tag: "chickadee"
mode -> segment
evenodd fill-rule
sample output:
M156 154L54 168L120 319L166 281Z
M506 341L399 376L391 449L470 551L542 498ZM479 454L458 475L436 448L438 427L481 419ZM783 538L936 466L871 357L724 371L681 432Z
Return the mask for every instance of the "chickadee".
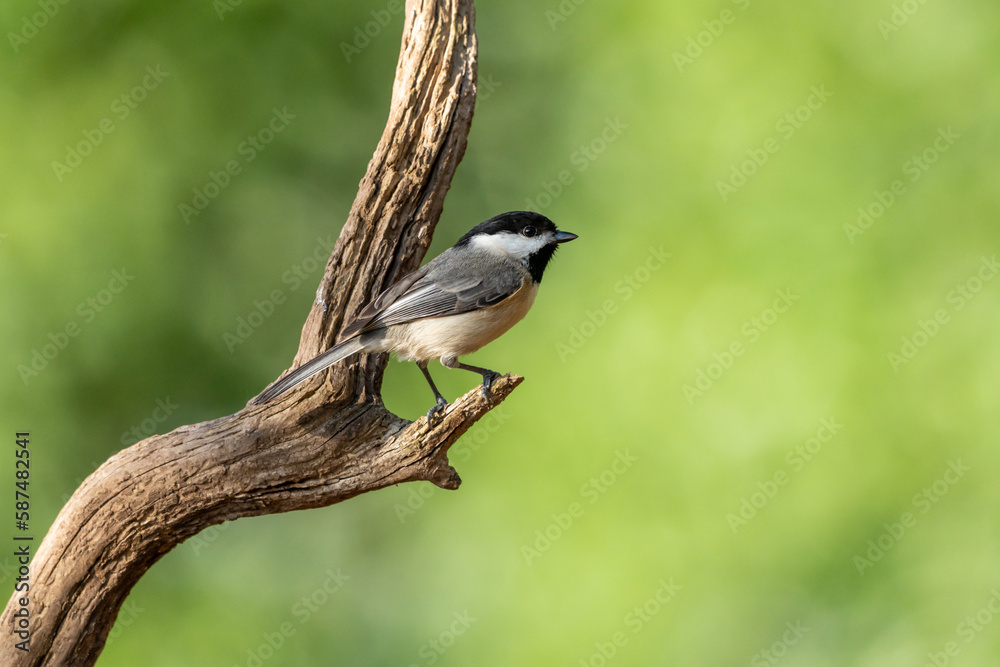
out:
M495 371L458 362L458 357L475 352L507 331L524 317L533 304L543 273L559 244L576 239L576 234L557 230L553 222L538 213L515 211L499 215L478 225L461 237L455 245L422 267L403 277L373 300L343 332L345 340L271 384L251 403L263 404L337 362L357 352L394 352L400 360L414 361L425 376L436 398L436 403L427 413L429 421L448 404L435 386L427 367L429 361L436 358L447 368L458 368L482 374L482 393L488 399L492 383L501 375Z

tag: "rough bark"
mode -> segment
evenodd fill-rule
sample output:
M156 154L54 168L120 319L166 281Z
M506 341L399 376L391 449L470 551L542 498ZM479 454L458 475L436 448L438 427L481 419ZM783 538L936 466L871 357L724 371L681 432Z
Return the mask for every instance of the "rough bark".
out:
M445 455L458 437L521 382L517 375L496 382L490 402L474 389L451 405L439 423L409 422L385 410L379 397L386 360L385 355L363 355L337 365L267 405L247 407L235 414L152 437L114 455L83 483L57 517L31 563L31 639L28 653L15 649L9 633L0 650L0 665L91 665L97 660L120 608L133 585L163 554L207 527L238 518L331 505L368 491L407 481L426 480L446 489L456 489L461 481ZM292 366L297 366L333 344L343 326L375 295L398 276L417 267L427 249L455 169L464 152L475 101L477 51L472 0L409 0L387 124L320 284ZM17 594L9 602L0 623L10 633Z

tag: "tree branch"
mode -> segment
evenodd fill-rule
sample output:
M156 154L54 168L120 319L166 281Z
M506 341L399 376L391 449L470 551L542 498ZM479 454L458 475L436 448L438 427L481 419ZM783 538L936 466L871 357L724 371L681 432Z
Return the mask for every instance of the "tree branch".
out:
M423 418L411 423L384 409L379 393L387 355L362 355L352 363L340 363L265 406L248 406L235 414L152 437L116 454L85 480L60 513L32 560L30 598L31 650L17 650L11 640L20 592L11 597L0 621L10 633L0 649L0 665L94 665L121 606L134 584L163 554L205 528L236 518L327 506L366 492L407 481L424 480L455 490L461 481L446 459L449 447L476 421L507 396L523 379L507 376L494 383L492 400L483 399L477 387L451 405L434 427ZM464 153L475 102L477 48L472 0L409 0L387 124L318 289L317 296L303 328L294 368L332 345L343 326L395 278L418 267L429 244L455 170Z

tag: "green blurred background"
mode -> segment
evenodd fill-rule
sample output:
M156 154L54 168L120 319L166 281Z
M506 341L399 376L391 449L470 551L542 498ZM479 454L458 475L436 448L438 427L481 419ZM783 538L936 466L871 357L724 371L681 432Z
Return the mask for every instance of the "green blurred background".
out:
M526 383L452 450L465 484L455 493L411 483L329 508L239 521L204 533L165 556L132 591L99 665L163 665L995 665L1000 658L999 484L1000 280L995 280L1000 196L1000 9L995 2L594 2L479 2L480 96L467 151L453 184L429 255L447 248L472 225L501 211L535 207L581 238L561 251L527 320L468 361L525 375ZM403 19L390 3L148 2L109 0L66 3L9 0L2 5L0 235L4 429L0 515L11 516L13 431L32 432L33 531L40 538L70 493L107 457L143 436L236 411L289 364L322 267L309 259L338 234L385 121ZM424 413L432 398L415 366L392 362L384 384L386 405L411 419ZM233 159L240 171L187 221L181 211ZM79 328L36 376L18 371L71 323ZM435 368L441 391L453 398L475 386L471 375ZM293 116L261 151L242 144L268 126L276 110ZM251 336L234 344L238 324L260 308ZM13 586L10 557L0 557L4 599ZM117 269L128 279L124 290L106 291Z

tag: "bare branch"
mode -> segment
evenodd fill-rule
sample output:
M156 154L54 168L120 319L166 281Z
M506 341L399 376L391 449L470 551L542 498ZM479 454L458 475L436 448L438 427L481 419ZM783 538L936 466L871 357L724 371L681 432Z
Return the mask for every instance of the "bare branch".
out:
M431 427L424 418L412 423L386 411L379 396L386 355L364 355L350 363L340 363L271 403L247 407L235 414L152 437L114 455L82 484L58 516L32 562L30 605L32 633L29 652L17 650L10 640L0 646L0 665L93 665L100 653L121 606L136 581L166 552L207 527L242 517L326 506L372 490L407 481L426 480L448 489L457 489L461 479L447 461L447 450L470 426L504 398L523 380L517 376L499 379L488 402L476 388L449 406L442 419ZM293 367L333 345L341 328L375 295L398 276L417 267L427 249L455 169L464 153L475 101L477 51L472 0L409 0L388 121L319 287L316 300L305 323ZM17 592L2 615L2 627L13 629Z

